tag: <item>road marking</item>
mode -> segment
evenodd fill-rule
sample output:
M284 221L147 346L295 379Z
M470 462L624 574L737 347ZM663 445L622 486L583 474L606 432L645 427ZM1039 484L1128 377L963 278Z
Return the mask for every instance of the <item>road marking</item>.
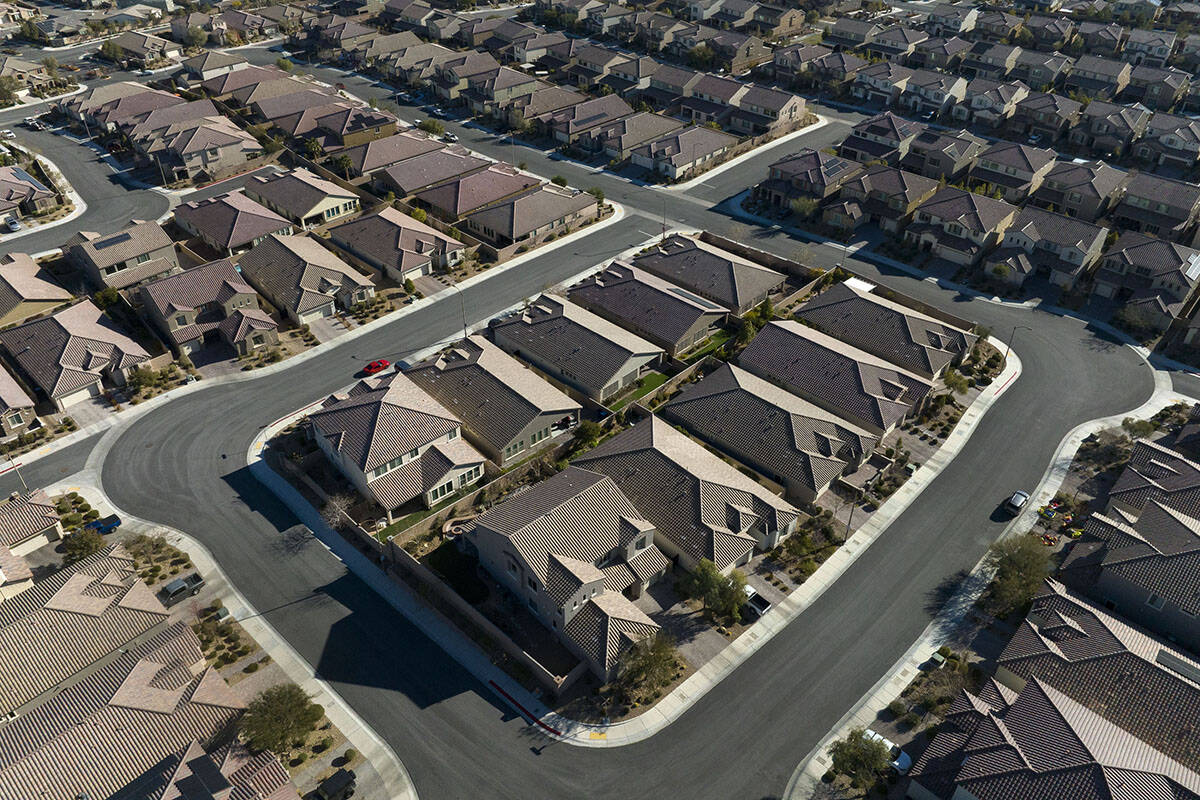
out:
M607 740L607 732L591 731L588 737L593 740Z

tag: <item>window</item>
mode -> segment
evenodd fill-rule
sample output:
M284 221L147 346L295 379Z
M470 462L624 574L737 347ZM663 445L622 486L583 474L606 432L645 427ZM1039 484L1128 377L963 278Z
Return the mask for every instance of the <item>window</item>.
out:
M1164 599L1156 594L1151 594L1146 601L1146 605L1147 605L1156 610L1160 610L1164 607L1165 601Z
M149 261L151 257L148 253L144 253L137 256L135 260L135 264L141 264Z
M448 440L452 440L457 438L459 433L457 427L448 432L447 437Z
M19 410L10 414L7 418L7 422L10 427L15 427L21 425L23 421L22 414Z
M536 592L538 588L536 581L533 577L528 577L527 582L528 588L532 591Z

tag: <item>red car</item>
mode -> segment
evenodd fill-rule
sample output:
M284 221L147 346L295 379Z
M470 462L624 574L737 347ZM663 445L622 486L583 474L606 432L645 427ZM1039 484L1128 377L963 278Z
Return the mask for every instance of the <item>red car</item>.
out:
M373 375L382 372L391 366L391 362L385 359L379 359L381 360L372 361L364 367L363 372L367 375Z

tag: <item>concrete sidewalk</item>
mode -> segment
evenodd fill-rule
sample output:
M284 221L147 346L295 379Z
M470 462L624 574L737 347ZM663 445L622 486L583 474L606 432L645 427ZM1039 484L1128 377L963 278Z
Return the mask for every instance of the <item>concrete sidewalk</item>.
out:
M968 625L967 617L993 577L985 556L977 563L939 614L910 648L834 727L829 733L797 766L783 795L786 800L809 800L832 763L827 752L830 745L857 727L869 727L911 681L938 648L955 641L955 634ZM1148 419L1161 410L1177 402L1193 403L1195 399L1173 392L1167 373L1155 371L1155 392L1142 406L1125 413L1096 419L1081 424L1069 432L1060 443L1051 462L1023 512L1006 527L1000 539L1009 538L1033 527L1038 509L1052 499L1065 479L1078 448L1086 438L1102 430L1119 426L1125 418Z

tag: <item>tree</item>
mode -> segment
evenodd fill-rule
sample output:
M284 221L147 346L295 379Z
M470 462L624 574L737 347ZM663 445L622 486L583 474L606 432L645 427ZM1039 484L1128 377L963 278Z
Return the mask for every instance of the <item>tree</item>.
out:
M343 154L336 157L333 162L334 167L343 174L343 177L349 180L351 171L353 167L353 163L350 157L344 154Z
M405 278L403 283L403 287L405 292L410 295L414 294L416 290L414 282L409 278Z
M600 437L602 430L599 424L591 420L583 420L577 426L574 432L573 437L575 441L581 448L593 445Z
M704 69L709 67L712 63L715 57L714 51L708 46L702 43L689 50L687 56L688 63L693 67L699 69Z
M312 160L319 158L325 151L319 140L311 137L304 140L304 147L306 155Z
M832 760L832 768L836 772L850 777L856 786L868 786L888 767L890 753L881 740L869 738L864 728L859 727L852 730L845 739L836 741L829 747Z
M15 104L18 100L17 92L19 91L20 85L14 77L10 76L2 76L0 79L0 104L5 106Z
M354 504L355 499L352 495L345 493L338 493L328 497L321 510L322 519L329 527L335 530L345 530L352 521L348 514L349 510Z
M253 751L271 750L277 753L285 752L312 731L324 715L324 709L311 701L307 694L296 684L289 683L268 688L259 694L248 706L240 722L240 732Z
M599 187L592 187L586 190L590 194L594 196L599 204L603 204L605 199L604 191Z
M420 208L413 208L409 213L412 218L423 223L427 221L427 214L425 210Z
M278 68L289 73L294 67L293 62L286 58L281 57L277 59L275 63Z
M730 575L722 581L715 596L709 605L714 614L733 622L741 621L741 608L747 603L747 597L745 589L746 581L744 574L738 570L733 570Z
M100 48L100 54L106 59L113 62L119 62L122 58L122 51L119 45L116 44L114 40L110 39L103 42Z
M419 129L435 136L442 136L445 132L445 128L439 121L432 119L424 119L418 126Z
M185 36L185 43L190 48L199 48L206 44L208 40L208 34L202 27L193 25L188 27Z
M988 592L988 605L994 613L1003 616L1022 608L1029 603L1040 589L1044 580L1049 573L1049 552L1037 537L1025 535L1004 539L992 545L987 556L987 564L996 572Z
M23 39L36 44L45 43L49 40L44 32L40 30L32 20L22 20L19 24L19 34Z
M674 643L669 635L661 631L632 645L619 657L615 685L619 693L626 699L633 699L638 693L651 692L667 685L673 680L679 667L679 660Z
M797 197L791 201L791 208L794 213L802 219L806 219L810 218L815 214L819 207L819 203L816 199L809 197Z
M45 69L48 77L53 80L57 80L59 76L59 62L53 57L48 56L40 62Z
M87 558L103 549L105 545L102 535L98 531L88 528L83 528L69 535L64 538L64 560L66 564L72 564Z
M564 187L567 185L567 179L560 175L556 175L552 177L551 182L556 185Z
M93 302L102 310L106 309L119 301L120 297L118 291L112 287L107 287L93 294Z
M701 559L695 568L681 581L681 590L687 596L701 601L704 609L708 609L711 601L716 599L725 580L711 560Z

